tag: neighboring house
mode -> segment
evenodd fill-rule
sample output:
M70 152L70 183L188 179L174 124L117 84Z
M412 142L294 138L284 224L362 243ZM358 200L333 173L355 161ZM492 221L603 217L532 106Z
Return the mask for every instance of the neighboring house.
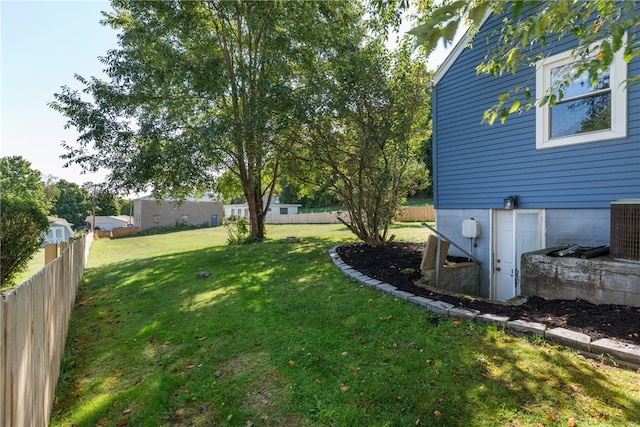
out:
M113 216L96 216L90 215L85 218L85 223L88 229L92 228L95 219L95 228L99 230L103 230L110 231L115 228L125 227L133 225L133 217L127 215Z
M610 204L619 199L640 199L640 86L636 83L628 87L620 83L628 77L640 75L640 57L626 64L619 54L597 90L591 90L590 84L578 80L566 90L564 102L510 115L505 124L481 125L483 112L496 103L499 95L518 86L529 87L533 96L541 98L554 73L572 61L571 52L577 41L570 36L549 44L553 50L539 68L525 68L497 78L476 74L476 67L487 54L487 46L496 41L503 17L491 15L485 20L470 46L468 36L458 44L434 75L432 98L433 113L434 191L437 230L449 239L481 261L480 295L504 301L520 294L520 254L567 243L588 246L610 245ZM596 128L584 128L584 123L593 118L603 119ZM450 253L462 256L462 251L451 246ZM515 200L516 208L507 205Z
M64 219L50 216L47 216L50 223L50 227L44 238L44 243L51 244L58 244L62 242L67 242L75 235L71 227L73 225L69 223Z
M279 203L279 198L273 198L273 199L266 214L268 216L294 214L298 214L298 209L303 205L299 204L291 204ZM232 204L224 206L225 217L235 216L247 218L249 217L249 208L247 203L242 204ZM266 198L262 202L266 204Z
M191 198L187 199L184 203L180 204L172 200L162 201L158 201L150 197L143 197L133 201L134 205L134 224L144 230L155 227L172 227L180 224L196 226L201 226L205 225L213 227L220 225L224 212L222 203L208 198L197 199Z

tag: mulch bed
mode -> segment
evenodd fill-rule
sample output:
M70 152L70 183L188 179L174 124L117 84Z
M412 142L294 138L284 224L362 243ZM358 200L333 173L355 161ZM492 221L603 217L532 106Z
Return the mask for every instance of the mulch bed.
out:
M597 305L581 300L548 300L537 297L530 297L522 305L507 305L478 299L458 297L435 292L413 285L420 277L420 266L424 244L396 242L384 247L373 248L361 243L339 246L336 251L343 261L356 270L368 276L390 284L401 290L417 295L450 303L462 308L478 310L483 313L487 313L534 322L544 323L549 327L561 327L589 335L592 339L609 338L640 345L640 308L607 304Z

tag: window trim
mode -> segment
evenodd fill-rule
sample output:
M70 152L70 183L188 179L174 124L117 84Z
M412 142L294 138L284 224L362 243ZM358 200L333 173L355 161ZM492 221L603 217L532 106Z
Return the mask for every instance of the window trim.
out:
M627 64L624 60L622 48L615 55L610 67L611 119L611 129L588 132L554 138L550 138L550 108L548 104L540 106L539 100L549 93L551 78L551 69L577 61L570 50L546 58L536 69L536 89L541 94L538 98L536 104L536 150L615 139L627 137L627 94L625 81L627 77ZM590 50L599 51L597 42Z

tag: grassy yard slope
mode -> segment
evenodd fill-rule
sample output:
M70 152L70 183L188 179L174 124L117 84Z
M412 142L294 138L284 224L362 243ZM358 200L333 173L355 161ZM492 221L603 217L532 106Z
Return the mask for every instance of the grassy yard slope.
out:
M269 226L267 243L242 246L227 246L225 229L216 228L94 242L90 255L90 263L77 297L51 426L139 425L144 426L395 426L436 425L463 426L640 425L640 374L579 357L574 352L538 341L515 338L494 328L440 317L358 285L340 273L331 262L326 251L337 243L354 240L341 225L311 225L303 226ZM400 240L425 240L426 230L414 224L396 230ZM303 238L299 243L284 243L279 240L291 234ZM201 270L211 273L209 277L196 277Z

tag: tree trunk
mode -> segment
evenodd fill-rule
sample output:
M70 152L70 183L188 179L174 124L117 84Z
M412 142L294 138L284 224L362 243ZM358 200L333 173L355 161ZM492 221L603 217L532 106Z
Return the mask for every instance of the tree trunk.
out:
M263 201L262 203L261 193L249 184L245 189L245 196L247 200L249 211L250 230L250 235L257 240L264 240L265 236L264 216Z

